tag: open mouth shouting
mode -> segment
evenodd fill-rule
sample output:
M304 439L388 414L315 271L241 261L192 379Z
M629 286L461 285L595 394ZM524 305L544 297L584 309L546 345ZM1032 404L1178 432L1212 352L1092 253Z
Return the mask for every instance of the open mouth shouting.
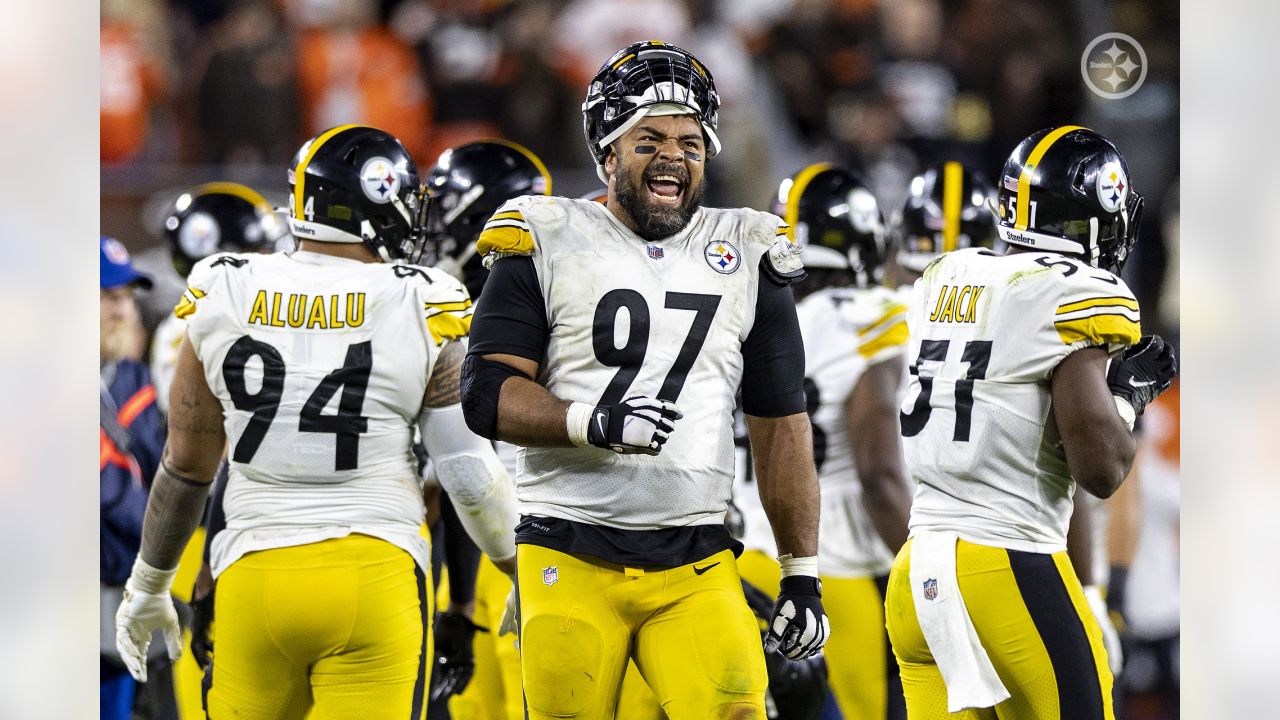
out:
M679 207L684 197L688 182L684 174L667 171L657 171L652 173L646 173L646 184L652 201L660 205L671 207Z

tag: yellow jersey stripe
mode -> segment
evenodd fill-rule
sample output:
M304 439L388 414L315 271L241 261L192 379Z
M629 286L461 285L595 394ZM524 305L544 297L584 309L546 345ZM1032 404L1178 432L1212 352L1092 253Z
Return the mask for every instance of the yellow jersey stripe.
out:
M888 349L904 345L909 341L909 333L908 326L905 320L901 320L886 331L875 338L858 346L858 353L865 358L870 358Z
M1085 128L1081 126L1069 125L1057 128L1041 139L1033 149L1024 164L1018 182L1018 189L1016 199L1016 205L1015 228L1019 230L1027 230L1029 220L1030 186L1036 167L1049 149L1060 138L1073 131Z
M1131 345L1137 343L1141 337L1140 323L1122 314L1102 313L1086 317L1055 322L1055 327L1063 343L1069 345L1083 341L1099 344L1114 343L1124 345Z
M904 315L908 309L906 305L899 303L893 303L879 319L867 326L861 329L858 333L860 337L865 336L873 332L877 329L888 324Z
M472 318L471 314L460 316L449 313L440 313L426 318L426 324L433 338L438 346L446 340L463 338L469 334Z
M962 201L963 177L963 167L959 162L949 161L944 164L943 193L943 252L949 252L957 249Z
M470 298L462 301L455 301L436 303L424 303L424 310L442 312L454 312L466 310L472 306Z
M550 195L552 186L551 176L548 169L538 156L526 147L515 142L499 138L488 138L484 142L490 142L508 147L516 151L528 159L537 169L544 179L546 187L544 195ZM625 62L625 58L620 62Z
M1061 315L1080 310L1096 307L1124 307L1138 312L1139 306L1135 299L1125 296L1107 296L1088 299L1060 305L1057 310L1056 314Z
M273 211L273 207L267 199L256 191L242 184L231 182L211 182L199 186L192 191L192 197L210 194L225 194L234 196L244 200L254 206L265 209L269 212Z
M305 218L303 214L305 203L305 171L309 163L321 146L336 135L347 130L362 126L355 124L348 124L335 127L323 133L310 143L304 156L295 168L294 195L294 216Z
M790 225L785 224L781 224L776 228L775 236L789 236L792 231Z
M788 227L786 235L791 242L795 242L793 229L798 222L799 202L804 191L813 179L819 174L831 168L831 163L824 162L811 165L800 171L795 177L789 190L785 204L784 219Z
M492 253L518 254L529 255L534 252L534 243L532 234L528 230L518 227L505 226L485 229L477 240L477 252L482 256Z
M492 216L487 222L492 222L500 220L505 220L509 219L524 222L523 214L519 211L509 211L498 213Z

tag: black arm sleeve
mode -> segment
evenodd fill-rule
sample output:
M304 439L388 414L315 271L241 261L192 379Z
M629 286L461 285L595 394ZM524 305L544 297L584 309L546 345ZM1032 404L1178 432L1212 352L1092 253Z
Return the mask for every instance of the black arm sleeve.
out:
M746 414L759 417L780 417L805 411L804 374L805 363L804 350L793 294L789 286L782 286L772 283L761 273L759 282L755 322L742 347L744 367L741 389L743 410Z
M495 353L508 354L536 361L540 364L544 355L549 332L544 300L532 258L516 256L500 258L494 264L475 309L470 332L469 355L480 355Z
M450 597L450 601L461 605L474 601L481 552L467 532L461 522L447 492L442 490L440 497L441 520L444 526L444 546L445 564L448 570Z

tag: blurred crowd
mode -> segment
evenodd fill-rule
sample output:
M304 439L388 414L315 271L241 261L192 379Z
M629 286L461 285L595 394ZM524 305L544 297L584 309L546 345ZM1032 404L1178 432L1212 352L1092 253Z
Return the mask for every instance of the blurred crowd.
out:
M951 0L304 0L102 0L101 120L104 226L135 250L158 241L158 227L144 215L148 197L209 178L257 182L268 193L284 184L282 168L301 141L331 126L356 120L384 128L402 139L423 167L447 147L486 136L503 136L528 146L550 165L559 194L585 193L596 183L582 138L579 107L589 78L613 51L636 39L660 38L691 50L712 69L722 97L721 134L728 150L709 168L711 205L765 207L778 180L812 161L833 160L862 170L886 208L901 207L908 179L925 165L949 158L971 163L993 179L1016 140L1041 127L1069 122L1084 124L1113 138L1129 160L1137 189L1147 196L1147 215L1130 279L1154 331L1176 334L1177 302L1162 302L1174 264L1168 219L1177 214L1178 123L1177 4L1171 0ZM1094 98L1080 79L1080 54L1091 38L1112 30L1127 33L1143 43L1150 67L1142 91L1120 102Z

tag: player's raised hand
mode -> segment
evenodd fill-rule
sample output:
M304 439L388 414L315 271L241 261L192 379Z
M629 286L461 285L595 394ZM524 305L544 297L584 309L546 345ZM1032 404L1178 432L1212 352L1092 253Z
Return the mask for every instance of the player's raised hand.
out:
M638 454L658 455L674 428L674 421L681 418L682 414L674 403L644 396L633 396L615 405L598 405L592 411L587 430L587 440L591 445L612 450L620 454Z

